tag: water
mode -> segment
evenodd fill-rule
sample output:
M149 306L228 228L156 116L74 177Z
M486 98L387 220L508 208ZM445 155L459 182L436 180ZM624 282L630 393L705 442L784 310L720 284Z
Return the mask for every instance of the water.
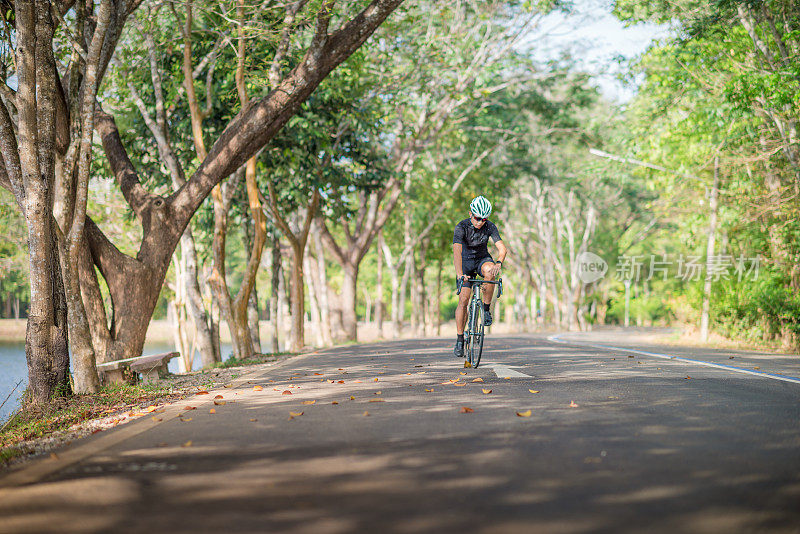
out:
M0 409L0 424L4 423L9 415L19 407L21 397L27 385L27 367L24 342L1 342L0 347L0 404L11 393L17 383L21 381L20 385L7 401ZM143 351L143 355L155 354L174 351L173 345L168 343L146 343ZM221 343L221 352L224 359L228 359L232 354L232 348L231 344ZM178 373L180 364L179 358L173 358L169 363L168 369L173 373ZM201 367L199 356L196 356L192 366L194 371Z

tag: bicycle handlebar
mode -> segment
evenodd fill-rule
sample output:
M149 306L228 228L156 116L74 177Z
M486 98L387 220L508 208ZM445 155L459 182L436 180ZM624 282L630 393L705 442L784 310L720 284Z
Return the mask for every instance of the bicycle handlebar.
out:
M499 291L497 299L501 297L503 293L502 286L502 278L496 281L487 280L479 279L470 279L464 280L458 277L457 282L457 295L459 294L464 284L468 282L471 283L477 283L478 285L485 284L490 284L499 285Z

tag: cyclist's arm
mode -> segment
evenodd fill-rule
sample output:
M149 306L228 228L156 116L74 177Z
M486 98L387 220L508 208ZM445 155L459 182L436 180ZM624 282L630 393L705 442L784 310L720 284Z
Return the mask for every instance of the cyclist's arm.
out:
M507 253L508 252L506 247L502 240L495 242L496 248L497 246L498 254L497 261L502 262L505 260Z
M456 273L456 277L460 279L463 275L462 256L462 251L463 245L460 243L453 243L454 261L454 265Z

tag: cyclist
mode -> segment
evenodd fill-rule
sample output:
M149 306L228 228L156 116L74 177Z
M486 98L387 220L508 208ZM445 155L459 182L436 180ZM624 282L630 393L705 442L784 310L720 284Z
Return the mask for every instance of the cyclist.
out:
M459 222L455 228L453 242L454 262L457 281L476 277L479 273L485 280L493 280L499 277L502 264L508 251L501 239L497 226L487 219L492 210L491 203L481 195L472 200L469 206L470 217ZM467 307L472 292L471 283L464 282L455 313L457 339L454 351L455 356L464 357L464 332L467 315ZM484 326L492 325L492 317L489 309L494 290L494 284L482 285L482 296L484 308ZM498 250L498 260L496 263L489 253L487 245L490 236Z

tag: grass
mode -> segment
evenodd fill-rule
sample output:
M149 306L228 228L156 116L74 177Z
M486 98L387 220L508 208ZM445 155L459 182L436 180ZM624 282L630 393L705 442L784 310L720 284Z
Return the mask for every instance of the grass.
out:
M41 437L51 433L67 429L73 425L87 420L128 410L142 403L154 401L172 395L173 389L171 385L160 383L141 383L136 385L118 384L103 387L98 393L54 398L52 403L46 406L25 405L10 417L0 431L0 464L24 452L11 446L20 442Z

